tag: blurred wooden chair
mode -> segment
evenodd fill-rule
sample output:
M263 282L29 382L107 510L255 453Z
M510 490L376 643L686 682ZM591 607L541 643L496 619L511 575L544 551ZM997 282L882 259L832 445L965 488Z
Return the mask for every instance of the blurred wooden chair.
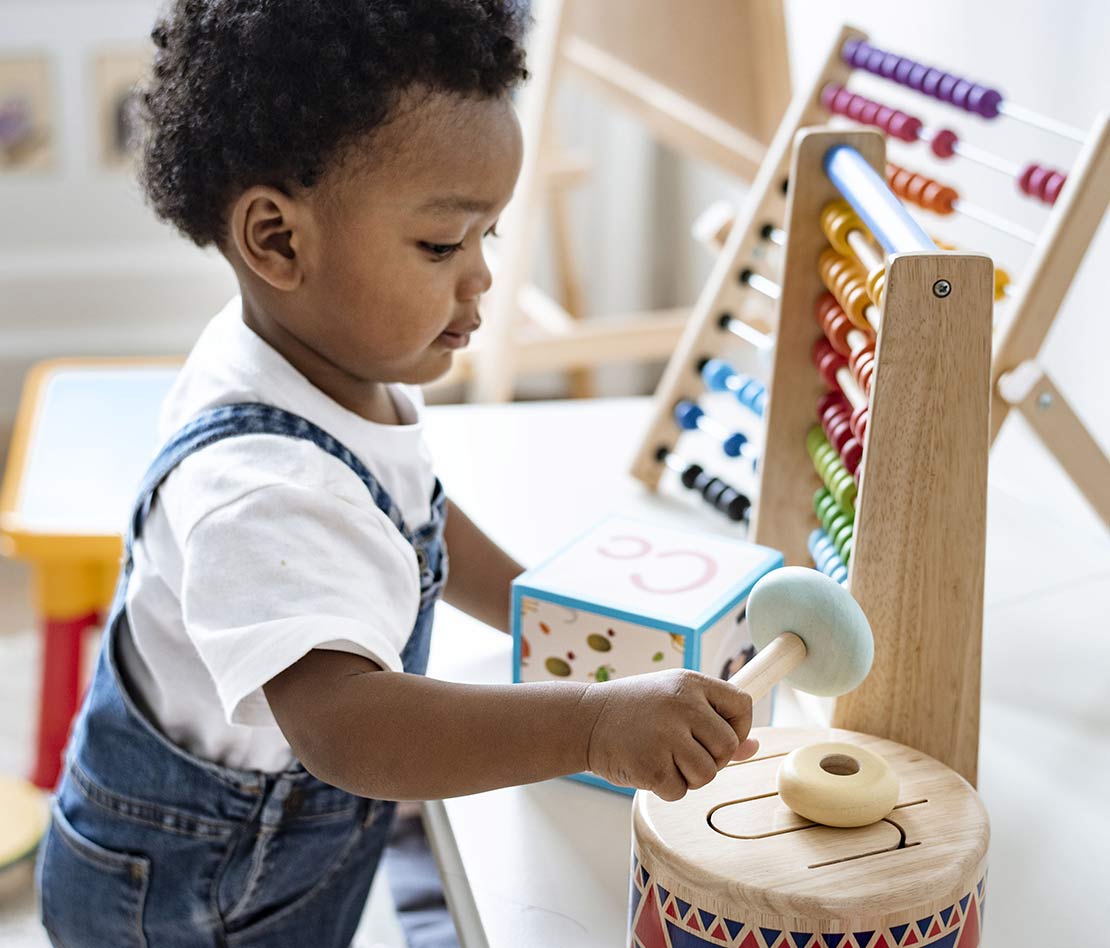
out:
M610 362L668 359L689 315L689 308L641 313L594 322L579 321L585 307L573 262L565 194L588 174L588 162L557 147L553 104L560 81L575 75L642 122L659 141L686 155L703 160L745 181L752 181L791 96L782 0L610 0L537 0L533 7L535 22L529 53L530 80L520 102L526 154L516 192L499 225L502 239L494 287L483 312L487 323L474 351L459 362L458 373L469 377L469 398L481 401L510 400L518 377L535 371L570 371L573 394L590 395L589 369ZM530 282L544 208L550 213L555 271L562 299L557 301Z

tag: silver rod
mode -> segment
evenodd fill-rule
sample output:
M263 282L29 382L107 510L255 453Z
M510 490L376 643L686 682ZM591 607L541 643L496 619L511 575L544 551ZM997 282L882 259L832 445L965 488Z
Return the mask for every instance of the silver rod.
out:
M786 238L786 234L785 230L769 223L764 225L761 231L761 236L769 242L781 247L785 246Z
M778 300L781 294L781 287L769 279L757 273L750 271L745 271L742 275L742 282L753 289L773 300Z
M739 319L732 316L724 326L727 330L746 342L763 351L767 351L773 348L774 342L773 337L758 330Z
M998 106L999 113L1015 120L1038 127L1062 137L1084 144L1086 140L1084 132L1050 117L1042 115L1029 109L1004 102Z
M955 153L967 159L999 171L1016 179L1020 177L1022 170L1021 166L1005 160L977 147L959 141L952 147Z
M859 230L852 229L847 234L847 241L857 259L869 273L875 269L884 266L884 261L876 249L871 243L866 234Z
M960 199L952 203L954 210L970 218L1009 235L1017 239L1030 244L1036 244L1039 238L1037 233L1013 223L989 210Z

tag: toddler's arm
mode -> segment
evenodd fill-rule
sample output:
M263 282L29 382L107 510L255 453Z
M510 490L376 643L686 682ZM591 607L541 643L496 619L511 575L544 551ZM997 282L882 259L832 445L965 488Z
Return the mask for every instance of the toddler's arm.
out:
M503 632L509 632L510 587L512 580L522 572L523 568L480 530L454 503L448 500L445 539L450 562L448 579L444 592L444 598L447 602L483 622Z
M725 682L687 670L674 670L592 684L559 682L506 685L463 685L408 674L382 671L367 659L344 652L314 650L265 685L265 694L277 721L297 757L318 778L361 796L394 800L443 798L536 781L589 769L617 784L653 790L665 799L679 799L689 789L706 785L727 762L752 755L756 747L746 739L751 723L751 698Z

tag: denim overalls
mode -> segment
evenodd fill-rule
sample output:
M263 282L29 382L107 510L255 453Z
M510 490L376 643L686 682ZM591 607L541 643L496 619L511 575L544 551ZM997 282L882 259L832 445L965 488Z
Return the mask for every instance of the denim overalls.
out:
M145 477L130 526L123 566L95 672L67 750L67 765L54 802L51 824L41 847L38 866L44 925L57 946L106 948L202 946L346 946L354 935L390 826L395 804L358 797L317 780L297 762L279 774L234 770L193 757L159 732L130 696L117 665L117 639L128 632L125 605L133 542L139 537L160 483L184 457L220 439L249 434L274 434L309 440L348 465L365 483L371 499L415 547L420 570L421 602L415 626L401 654L405 672L425 673L434 606L444 583L447 563L442 538L446 497L436 481L430 523L410 534L390 496L347 448L307 420L265 404L240 404L210 410L178 432L162 450Z

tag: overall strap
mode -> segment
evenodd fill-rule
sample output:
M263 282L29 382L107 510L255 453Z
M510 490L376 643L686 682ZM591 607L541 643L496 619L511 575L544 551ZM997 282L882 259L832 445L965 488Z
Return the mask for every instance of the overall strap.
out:
M414 537L404 522L398 506L365 466L349 449L323 429L302 417L274 406L260 403L238 403L211 409L202 413L172 436L159 453L144 476L130 523L124 559L129 566L133 542L140 536L158 488L175 467L189 455L218 441L244 435L269 434L303 439L311 442L348 466L365 484L374 502L390 519L406 539L412 544ZM437 479L433 503L433 519L437 518L443 501L443 492Z

